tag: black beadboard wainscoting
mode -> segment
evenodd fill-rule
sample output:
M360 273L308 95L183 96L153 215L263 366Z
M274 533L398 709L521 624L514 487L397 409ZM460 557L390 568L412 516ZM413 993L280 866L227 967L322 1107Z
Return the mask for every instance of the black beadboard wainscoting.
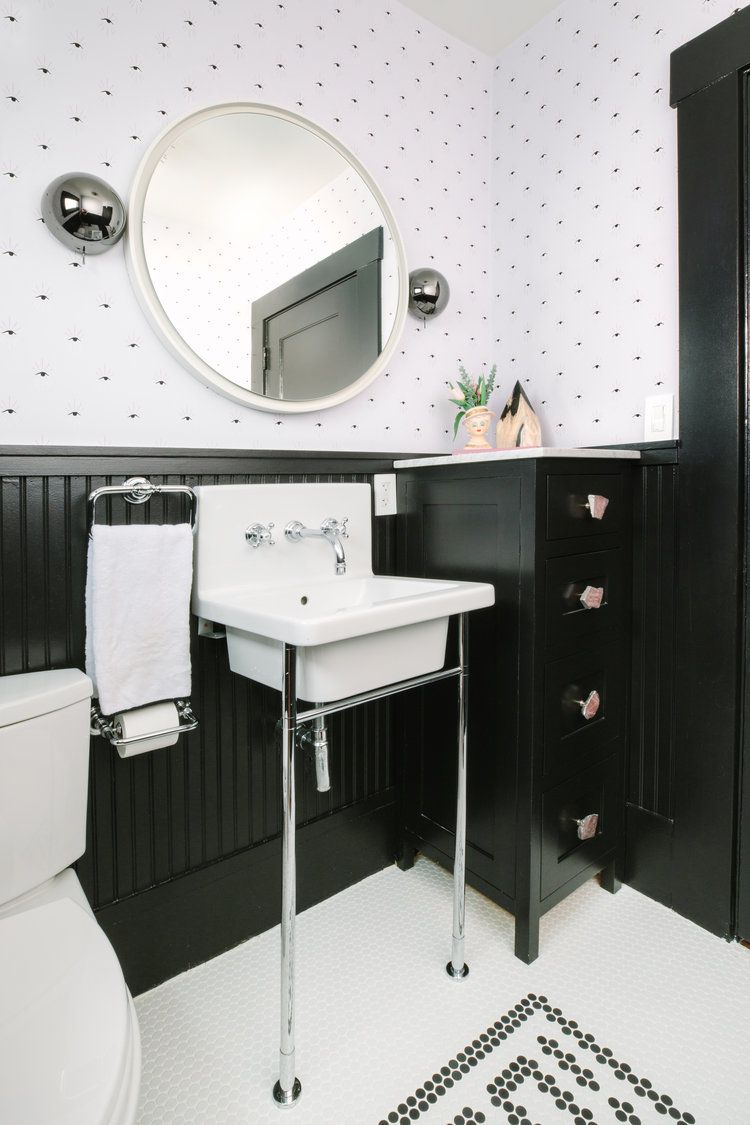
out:
M280 909L280 817L279 694L229 672L225 642L198 638L193 618L193 703L201 725L173 748L125 760L99 738L92 739L87 850L77 870L99 920L119 954L130 989L136 994L278 923ZM139 474L161 483L213 484L300 481L369 481L376 472L391 471L393 455L181 451L9 449L0 452L0 674L83 665L87 497L91 489ZM668 906L673 900L674 787L679 765L674 734L677 448L646 448L635 500L635 607L625 881ZM397 848L396 787L401 745L398 701L378 703L330 718L332 793L318 795L310 762L298 757L298 904L303 910L392 862ZM136 507L117 497L100 505L97 520L119 523L186 519L186 500L172 495ZM396 517L374 519L374 571L396 573Z
M678 451L675 444L664 448L644 449L641 470L634 489L633 664L626 813L627 819L624 882L669 907L673 902L672 843L674 828L674 792L677 763L675 688L678 579L677 575Z
M280 915L280 785L279 694L229 672L225 642L199 637L192 617L193 705L201 725L172 748L124 760L102 738L91 738L87 850L76 868L99 921L118 952L129 987L135 994L276 924ZM287 482L368 482L375 472L392 470L392 456L191 451L25 450L0 452L0 675L84 665L84 596L87 540L86 503L90 490L140 474L156 483L227 484ZM330 718L332 792L318 795L311 762L298 755L298 907L303 910L392 862L396 845L394 771L399 733L387 700ZM97 506L97 522L162 522L188 518L185 498L172 495L134 506L117 497ZM395 572L395 516L374 519L373 567L379 573Z

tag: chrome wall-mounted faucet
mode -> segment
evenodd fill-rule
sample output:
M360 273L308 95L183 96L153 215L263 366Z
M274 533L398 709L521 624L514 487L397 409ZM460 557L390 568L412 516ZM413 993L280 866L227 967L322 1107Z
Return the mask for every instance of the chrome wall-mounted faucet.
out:
M347 524L349 518L345 518L340 522L332 517L324 519L319 529L306 528L300 521L292 521L285 526L285 537L292 542L298 542L306 538L321 538L327 540L333 547L336 560L335 575L344 575L346 571L346 561L342 540L348 538Z

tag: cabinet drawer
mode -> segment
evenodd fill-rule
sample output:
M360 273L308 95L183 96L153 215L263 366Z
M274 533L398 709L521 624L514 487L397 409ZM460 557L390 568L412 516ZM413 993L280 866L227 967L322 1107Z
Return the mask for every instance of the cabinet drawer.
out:
M605 629L615 631L622 626L624 609L622 549L615 549L578 555L572 555L549 559L546 565L546 640L548 645L569 640L573 641L587 637Z
M548 475L547 483L546 539L563 539L608 534L622 530L623 522L623 479L622 474L604 474ZM604 497L608 502L602 518L594 518L589 500L590 496Z
M624 733L626 686L621 644L614 644L587 651L548 664L545 669L544 732L544 774L569 773L602 753L602 747ZM588 719L583 712L583 704L589 701Z
M540 897L545 898L588 866L595 863L614 849L617 838L618 796L618 755L614 754L604 761L580 772L544 794L542 800L542 835ZM596 833L588 840L579 839L579 821L593 815L597 817Z

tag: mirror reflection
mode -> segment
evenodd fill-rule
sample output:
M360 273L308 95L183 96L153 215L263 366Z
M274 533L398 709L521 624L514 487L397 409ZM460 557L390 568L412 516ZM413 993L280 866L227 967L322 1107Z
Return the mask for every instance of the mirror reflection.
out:
M399 302L399 266L396 248L386 219L371 189L354 166L331 144L303 125L266 113L238 109L194 123L165 148L147 186L143 210L143 248L150 280L167 319L197 356L236 386L279 401L303 401L331 395L357 381L377 360L394 328Z

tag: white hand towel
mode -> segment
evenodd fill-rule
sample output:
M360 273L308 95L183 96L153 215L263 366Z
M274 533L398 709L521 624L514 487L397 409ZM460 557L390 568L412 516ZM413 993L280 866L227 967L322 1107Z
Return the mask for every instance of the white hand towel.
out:
M191 688L189 610L192 575L192 531L188 524L171 525L95 526L89 543L86 595L86 669L105 715L162 700L189 697Z

